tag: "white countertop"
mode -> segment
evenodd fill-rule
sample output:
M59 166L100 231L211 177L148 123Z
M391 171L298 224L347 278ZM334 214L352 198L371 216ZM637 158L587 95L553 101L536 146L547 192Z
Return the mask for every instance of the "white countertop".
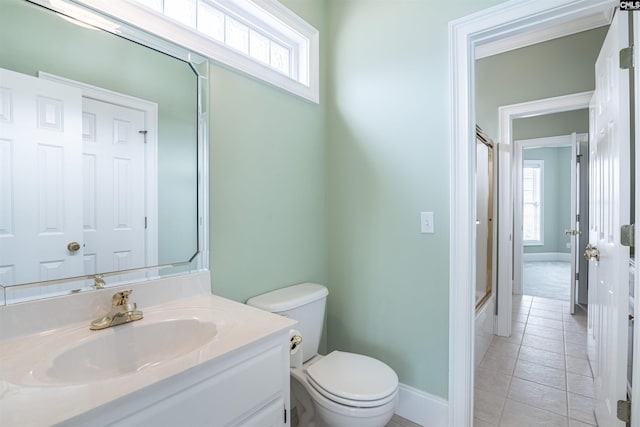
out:
M130 297L145 314L142 320L98 331L89 331L89 324L95 312L83 319L46 330L34 331L36 323L32 318L26 334L17 336L7 330L21 316L19 307L0 307L0 351L0 426L44 426L58 423L198 365L224 356L294 326L296 322L284 317L269 313L204 292L209 277L207 272L205 278L200 277L199 292L194 296L184 296L185 276L179 278L181 283L175 284L176 279L162 279L152 289L153 297L145 298L150 288L128 286L135 291ZM57 355L79 343L101 335L133 332L129 328L138 328L170 319L193 319L216 324L217 335L203 345L177 357L145 366L136 372L117 375L88 382L51 379L47 373ZM34 302L23 310L22 316L37 313L37 304L41 304L40 323L49 315L50 310L60 310L65 300ZM158 295L163 286L169 289L168 295L172 295L173 286L181 286L182 297L164 303ZM109 299L119 287L93 293L90 298ZM149 306L144 304L145 299L161 303Z

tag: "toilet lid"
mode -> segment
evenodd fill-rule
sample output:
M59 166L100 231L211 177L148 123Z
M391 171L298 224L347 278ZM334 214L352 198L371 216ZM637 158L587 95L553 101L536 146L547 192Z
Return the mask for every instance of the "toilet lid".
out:
M356 401L360 402L386 400L398 389L398 378L396 374L389 366L378 360L367 356L346 352L334 351L311 365L306 369L312 384L315 384L340 400Z

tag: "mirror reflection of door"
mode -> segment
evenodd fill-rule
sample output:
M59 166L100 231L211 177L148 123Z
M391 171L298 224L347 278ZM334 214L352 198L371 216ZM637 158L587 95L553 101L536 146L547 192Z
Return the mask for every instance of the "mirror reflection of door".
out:
M81 94L80 90L0 68L2 88L0 123L0 245L0 283L8 285L15 283L27 283L73 275L81 275L83 270L82 256L72 243L82 241L82 183ZM19 168L23 179L14 179Z
M146 169L145 145L146 113L140 110L84 97L82 91L72 85L0 69L2 86L0 129L0 144L2 168L0 179L1 200L0 217L0 284L28 283L145 267L147 250L145 173ZM27 288L15 292L13 299L28 298L36 290ZM58 285L46 292L66 291Z

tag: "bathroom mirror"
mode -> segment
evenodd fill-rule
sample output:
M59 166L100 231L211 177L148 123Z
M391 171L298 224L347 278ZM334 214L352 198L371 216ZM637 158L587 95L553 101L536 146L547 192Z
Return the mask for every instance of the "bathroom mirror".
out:
M63 0L1 0L0 5L0 281L7 303L90 289L103 280L109 285L201 268L202 227L204 191L199 181L204 163L208 61L166 41Z

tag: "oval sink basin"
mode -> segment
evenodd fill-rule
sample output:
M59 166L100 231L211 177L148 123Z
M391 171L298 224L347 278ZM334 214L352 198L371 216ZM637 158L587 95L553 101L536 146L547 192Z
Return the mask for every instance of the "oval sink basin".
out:
M57 354L44 366L33 371L34 378L48 383L83 383L102 380L138 372L146 368L180 357L197 349L213 339L218 333L215 323L189 318L138 324L135 322L99 331L95 331L95 335L81 341Z

